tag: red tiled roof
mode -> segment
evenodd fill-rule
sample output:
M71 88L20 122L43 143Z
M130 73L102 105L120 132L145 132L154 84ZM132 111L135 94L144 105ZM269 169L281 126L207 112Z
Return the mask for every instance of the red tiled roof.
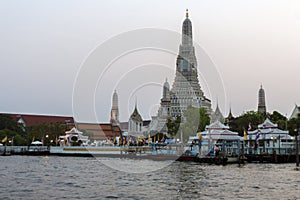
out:
M77 123L77 126L80 131L81 128L81 130L83 129L93 133L93 138L91 139L98 140L103 140L107 138L108 137L120 136L121 135L121 131L120 127L116 126L114 126L111 124L101 124L83 123Z
M13 118L13 119L17 121L22 118L27 126L38 125L38 124L49 123L53 123L57 122L66 123L66 122L70 123L74 123L74 121L73 117L65 116L58 116L42 115L24 114L9 114L3 113L3 115L9 116Z

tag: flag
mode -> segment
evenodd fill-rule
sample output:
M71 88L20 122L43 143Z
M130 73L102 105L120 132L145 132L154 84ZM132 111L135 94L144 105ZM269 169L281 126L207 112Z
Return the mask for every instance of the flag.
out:
M247 134L245 130L244 131L244 140L247 140Z
M70 143L71 141L71 137L69 136L67 136L67 142Z
M199 140L203 140L203 137L201 133L198 133L198 138Z
M252 127L251 128L251 123L249 123L248 127L248 131L250 131Z
M7 136L5 136L2 140L1 142L4 143L7 141Z
M260 131L258 131L256 135L255 141L256 140L257 141L259 139L260 135Z

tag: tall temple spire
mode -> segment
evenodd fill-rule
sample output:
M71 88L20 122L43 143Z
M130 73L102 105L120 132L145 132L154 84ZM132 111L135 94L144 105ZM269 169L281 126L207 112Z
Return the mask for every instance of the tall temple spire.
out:
M186 18L183 23L182 30L182 45L185 46L190 46L190 48L193 44L192 39L193 41L192 32L192 24L189 18L188 8L186 11Z
M198 78L197 65L197 60L195 54L195 49L193 45L192 28L192 23L189 17L188 9L186 12L186 17L183 22L182 27L182 39L181 43L179 47L179 53L177 57L176 64L176 74L174 82L172 86L171 93L171 117L182 116L184 111L189 107L199 108L204 107L209 115L212 113L211 108L211 101L205 97L203 92L201 89Z
M233 116L231 108L231 102L229 106L229 111L227 119L228 118L233 118Z
M264 114L266 113L266 107L265 96L265 92L263 88L262 89L262 84L261 84L258 95L258 112L260 112Z
M118 101L118 96L116 90L115 90L113 94L112 100L112 104L111 115L110 122L114 125L119 125L119 116Z
M163 98L161 99L165 100L163 101L170 100L170 88L169 84L167 80L167 77L166 80L163 86Z
M216 109L212 116L211 120L212 122L219 121L223 123L224 123L224 119L225 121L224 117L219 108L218 102L218 98L217 97L217 102Z

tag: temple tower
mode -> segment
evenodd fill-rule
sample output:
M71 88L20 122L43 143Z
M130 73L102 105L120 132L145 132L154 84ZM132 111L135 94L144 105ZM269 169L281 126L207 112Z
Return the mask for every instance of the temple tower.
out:
M163 86L163 95L161 100L160 107L158 114L158 117L163 119L167 119L170 115L170 101L171 103L170 96L170 87L168 82L167 79L166 80Z
M118 96L116 90L115 90L113 94L112 101L111 115L110 119L110 123L112 123L114 125L118 125L120 124L119 120L119 116L118 101Z
M186 18L183 23L182 28L182 39L181 43L179 47L179 53L177 57L176 64L176 73L174 82L172 86L171 93L171 117L182 116L184 111L189 107L200 108L205 108L208 114L211 115L212 112L211 107L211 101L205 97L199 83L197 69L197 62L195 54L195 50L193 44L192 29L192 25L189 15L188 10L186 10Z
M220 121L218 122L224 123L225 121L225 119L219 108L218 103L218 102L217 100L217 104L215 112L211 115L211 122Z
M260 90L259 88L258 99L258 112L260 112L264 114L266 113L266 109L265 96L265 92L261 84Z

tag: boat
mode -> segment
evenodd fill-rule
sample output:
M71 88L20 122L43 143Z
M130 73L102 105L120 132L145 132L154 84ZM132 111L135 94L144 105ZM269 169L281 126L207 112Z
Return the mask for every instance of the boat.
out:
M5 145L6 146L1 145L3 146L0 146L0 155L3 156L10 156L11 154L10 148Z

